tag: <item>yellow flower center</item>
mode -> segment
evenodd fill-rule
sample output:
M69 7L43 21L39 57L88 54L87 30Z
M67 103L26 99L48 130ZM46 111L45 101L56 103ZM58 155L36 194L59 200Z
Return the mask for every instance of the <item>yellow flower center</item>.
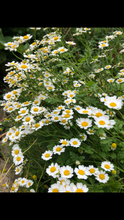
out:
M75 109L80 110L80 108L78 107Z
M64 119L63 118L62 123L66 123L66 120Z
M88 111L87 110L83 110L83 113L88 113Z
M118 82L122 82L124 80L120 79L119 78Z
M52 191L53 193L58 192L58 189L56 188L55 187Z
M81 125L83 126L87 126L88 124L88 122L82 122Z
M110 169L110 166L107 164L106 164L103 166L107 169Z
M25 105L30 103L27 101L23 103L25 104Z
M84 175L86 173L82 170L80 170L77 172L81 175Z
M69 114L65 114L65 118L69 118L71 116Z
M68 176L70 173L70 171L69 170L65 170L64 173L64 175Z
M24 65L21 65L22 70L23 69L27 68L27 65L23 64Z
M22 180L21 183L23 184L25 181L26 180Z
M55 172L56 170L56 168L55 167L51 167L50 170L51 172Z
M77 141L73 141L73 144L76 145L79 143Z
M5 97L10 98L11 96L11 94L9 94Z
M17 157L16 160L19 161L21 160L21 157Z
M31 121L30 120L30 117L28 117L24 120L27 122Z
M67 143L67 141L62 141L62 144L66 145Z
M56 117L53 119L57 120L60 118Z
M68 113L72 112L69 110L64 111L67 113Z
M92 167L90 170L90 173L94 173L95 171L94 167L93 169Z
M12 108L11 106L8 110L10 111L14 109Z
M16 171L19 172L19 168L17 168Z
M23 115L26 111L27 110L22 110L21 112Z
M97 114L96 112L96 117L104 116L103 115L103 114L99 112Z
M112 174L116 174L116 170L112 170Z
M18 148L16 151L15 149L15 151L16 156L19 152Z
M47 158L51 155L48 153L44 155L46 156L45 157Z
M13 44L11 43L6 44L9 46Z
M14 191L15 189L15 187L13 187L12 186L11 191Z
M54 40L57 40L58 38L59 37L54 37Z
M81 192L85 192L83 190L79 188L79 189L76 190L76 192L80 193Z
M99 178L102 180L105 179L105 175L103 174L99 174Z
M37 129L40 125L40 123L36 123L38 124L35 124L35 126Z
M116 143L114 143L110 146L113 148L116 148L117 147Z
M105 121L101 120L99 122L100 125L104 125L105 123Z
M16 131L15 134L17 137L19 135L19 131Z
M38 108L34 108L33 110L34 112L38 111Z
M28 39L29 38L26 34L23 38L24 39Z
M61 149L62 148L58 147L57 146L56 151L61 151Z
M115 107L117 104L113 102L112 103L111 101L110 106Z
M64 49L60 49L61 52L64 52L66 50Z

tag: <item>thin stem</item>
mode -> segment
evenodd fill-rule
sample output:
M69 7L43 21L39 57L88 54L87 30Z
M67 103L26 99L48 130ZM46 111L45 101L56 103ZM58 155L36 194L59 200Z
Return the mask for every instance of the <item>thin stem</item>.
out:
M40 177L36 188L36 192L37 192L38 186L43 175L45 169L46 163L45 163L44 167L43 172L42 172Z
M23 59L19 57L12 51L12 54L17 58L21 60L23 60Z
M36 138L34 142L23 152L23 154L31 148L33 144L37 141L38 138Z

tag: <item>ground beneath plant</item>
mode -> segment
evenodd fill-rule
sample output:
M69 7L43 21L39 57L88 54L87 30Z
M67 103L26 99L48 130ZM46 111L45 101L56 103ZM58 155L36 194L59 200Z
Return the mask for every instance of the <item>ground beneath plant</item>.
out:
M0 183L0 192L10 192L10 190L14 181L17 177L17 175L15 175L14 169L11 169L8 173L7 175L6 174L7 173L3 174L0 174L0 182L1 180L3 179L4 180L2 182L1 182ZM7 165L6 162L9 156L10 159L10 150L8 144L6 144L2 146L1 142L1 138L0 140L0 152L2 152L3 158L0 156L0 169L1 173L2 173L3 169L3 168L7 170L8 171L8 170L12 164L9 163L9 159ZM0 121L5 118L5 113L0 106ZM4 189L3 184L5 183L9 184L8 188ZM5 177L4 179L3 178L5 176L3 175L6 175ZM6 163L6 167L5 165Z

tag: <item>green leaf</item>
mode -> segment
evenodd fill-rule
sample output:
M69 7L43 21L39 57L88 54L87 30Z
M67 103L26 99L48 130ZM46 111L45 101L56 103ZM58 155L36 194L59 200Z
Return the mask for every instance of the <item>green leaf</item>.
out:
M94 153L91 147L90 146L86 146L85 150L84 148L85 153L89 154L93 154Z
M6 61L7 61L7 59L6 54L2 51L0 51L0 65Z
M78 62L81 62L79 63L84 62L86 61L88 56L86 56L78 60Z
M17 51L21 54L23 54L25 50L23 45L21 43L17 49Z
M1 27L0 30L0 50L4 48L4 45L5 41L2 31Z
M124 151L120 151L117 155L117 159L120 159L118 160L124 159Z
M107 158L106 152L105 154L103 151L100 151L99 154L101 157L106 158Z
M91 80L86 84L90 87L91 87L96 83Z

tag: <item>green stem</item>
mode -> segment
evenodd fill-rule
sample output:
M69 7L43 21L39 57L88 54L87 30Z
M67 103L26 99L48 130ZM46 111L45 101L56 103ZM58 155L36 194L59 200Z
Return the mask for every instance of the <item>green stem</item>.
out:
M23 59L19 57L12 51L12 54L17 58L21 60L23 60Z
M37 192L38 186L43 175L45 168L46 164L45 162L44 168L39 179L36 189L36 193Z

